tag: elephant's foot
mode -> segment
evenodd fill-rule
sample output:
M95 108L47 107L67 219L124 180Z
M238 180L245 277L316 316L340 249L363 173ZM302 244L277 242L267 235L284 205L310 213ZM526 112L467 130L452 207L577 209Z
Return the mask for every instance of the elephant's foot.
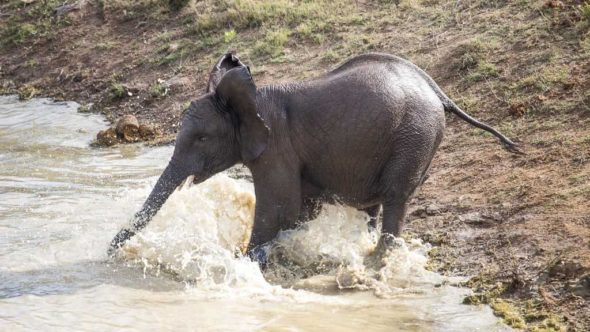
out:
M254 262L258 262L259 266L260 266L261 270L263 270L267 267L269 254L270 254L270 250L272 245L272 242L267 242L267 243L260 245L259 245L252 249L248 251L247 256Z
M374 251L370 255L365 258L364 262L364 266L378 270L382 268L387 264L386 260L392 251L401 247L403 242L402 240L390 234L382 234Z

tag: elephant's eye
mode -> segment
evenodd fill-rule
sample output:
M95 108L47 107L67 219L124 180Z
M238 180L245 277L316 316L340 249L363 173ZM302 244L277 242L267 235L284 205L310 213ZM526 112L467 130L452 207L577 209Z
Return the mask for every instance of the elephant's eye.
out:
M202 142L207 140L208 138L205 136L200 136L199 135L198 140Z

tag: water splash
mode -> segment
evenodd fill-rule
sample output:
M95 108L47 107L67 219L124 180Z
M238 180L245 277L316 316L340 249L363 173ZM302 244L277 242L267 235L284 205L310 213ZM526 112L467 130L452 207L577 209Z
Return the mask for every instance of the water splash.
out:
M124 257L129 260L143 264L145 269L168 272L184 281L194 283L201 288L219 288L223 286L237 287L255 284L266 284L257 266L245 258L236 258L236 254L243 250L249 238L253 219L255 200L252 185L244 180L234 180L223 174L218 174L200 185L187 188L181 188L173 193L167 202L146 228L124 246Z
M388 297L405 292L416 292L442 282L442 277L425 269L429 246L418 240L405 241L399 238L396 248L389 251L381 267L367 266L366 261L372 255L379 236L378 231L370 231L367 226L368 215L350 207L327 205L317 218L296 229L280 232L270 251L268 267L262 275L257 265L241 255L249 239L254 216L255 201L252 184L244 180L233 179L224 174L219 174L199 185L177 190L150 224L124 247L124 256L128 261L138 263L147 271L158 273L165 272L200 289L227 289L247 288L249 293L256 289L265 292L279 284L285 288L303 289L323 293L333 293L342 290L370 290L380 297Z

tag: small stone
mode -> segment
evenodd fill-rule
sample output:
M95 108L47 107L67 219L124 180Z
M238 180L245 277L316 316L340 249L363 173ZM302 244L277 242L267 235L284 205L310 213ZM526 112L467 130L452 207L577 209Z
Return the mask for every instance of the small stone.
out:
M108 128L108 129L100 131L97 135L97 142L99 146L111 146L116 144L117 142L117 135L114 128Z
M77 111L81 113L86 113L91 111L93 104L94 103L87 103L89 104L81 105L80 105Z
M484 219L481 214L482 213L476 212L470 212L472 213L467 213L459 216L458 218L461 222L472 223L480 223L484 221Z
M190 86L192 82L190 78L186 77L182 77L176 76L171 78L163 83L162 84L166 87L171 89L178 90L182 89L182 88Z
M140 139L139 126L138 120L135 116L131 115L123 115L117 122L115 127L117 137L122 139L127 142L136 142Z
M429 216L439 215L441 212L441 207L435 204L429 204L425 209L426 214Z
M69 5L71 4L65 4L55 8L54 11L55 15L58 17L62 16L72 11L78 10L80 9L79 5L75 4Z
M590 298L590 274L586 274L579 278L573 288L573 293L579 296L586 298Z
M38 92L38 91L34 86L30 85L25 85L20 88L18 92L19 100L24 101L28 100L34 97Z
M155 139L157 132L154 126L146 124L141 124L139 127L139 134L142 140L151 140Z
M410 212L410 215L419 218L425 218L427 215L425 206L417 206L414 210Z

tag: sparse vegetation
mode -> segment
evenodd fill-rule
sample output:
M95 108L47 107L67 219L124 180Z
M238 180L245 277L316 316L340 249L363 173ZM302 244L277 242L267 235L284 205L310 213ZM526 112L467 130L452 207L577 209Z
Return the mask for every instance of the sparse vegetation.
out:
M114 82L111 84L110 91L113 99L121 99L127 96L127 91L126 87L122 84L117 82Z
M587 1L579 5L579 12L583 20L590 22L590 2Z
M0 47L15 47L33 38L47 38L53 35L56 27L68 24L68 19L58 20L54 18L54 11L57 6L61 4L58 0L44 0L42 1L35 1L28 3L17 1L11 1L2 6L15 10L22 10L24 15L11 17L3 22L0 20Z
M30 99L36 96L39 92L34 86L26 84L27 85L22 86L18 91L18 95L20 100L25 101Z
M466 43L462 44L454 50L451 55L453 62L453 68L458 70L465 71L474 68L483 60L484 56L484 47L481 41L476 39Z
M495 64L482 61L478 63L476 68L469 73L468 78L471 81L479 81L490 78L496 77L499 75L498 70Z
M191 0L167 0L169 5L170 9L174 11L178 11L185 7Z
M256 43L253 50L255 55L263 57L269 56L273 58L279 57L284 54L284 47L288 40L291 33L289 29L280 29L278 30L268 30L264 38Z
M439 215L409 220L407 230L439 246L430 252L429 268L448 274L477 275L483 267L493 269L479 285L469 284L476 292L466 302L492 305L497 314L518 327L524 322L528 330L590 329L590 301L570 294L580 275L552 277L541 264L556 252L567 258L582 257L586 274L590 269L590 250L588 220L590 137L590 1L554 1L540 0L512 1L392 0L388 1L226 0L138 0L96 1L58 19L53 10L64 1L38 0L28 4L14 0L0 3L0 39L0 91L16 93L24 99L47 94L94 105L90 112L102 112L114 122L122 107L153 123L160 123L169 135L174 135L181 109L202 92L210 69L219 56L229 50L236 50L241 60L250 65L257 85L307 78L320 75L351 56L370 51L394 53L413 61L425 69L462 109L521 140L528 155L518 158L506 157L491 137L448 116L446 136L432 167L431 180L427 181L412 204L435 202L449 210ZM458 216L471 212L499 215L471 223L458 220ZM551 305L534 290L547 285L560 303ZM523 257L517 264L522 271L513 271L507 276L505 267L512 264L512 250ZM182 82L168 89L164 82Z
M502 297L508 290L508 286L500 282L493 282L493 278L485 272L474 277L464 284L475 290L475 293L464 298L463 304L474 305L480 305L485 304L490 305L495 315L502 318L505 324L517 329L529 329L535 331L560 331L564 330L563 322L557 316L546 311L541 302L534 300L510 300L502 299Z
M230 29L232 30L226 31L224 33L224 41L225 43L229 43L233 41L236 38L237 34L235 30L234 29Z
M157 99L165 97L168 93L168 87L163 83L159 81L158 81L151 87L150 92L152 97Z
M32 24L26 23L20 24L12 24L2 32L1 39L1 45L14 46L21 44L25 41L30 37L36 35L38 32L36 27Z

